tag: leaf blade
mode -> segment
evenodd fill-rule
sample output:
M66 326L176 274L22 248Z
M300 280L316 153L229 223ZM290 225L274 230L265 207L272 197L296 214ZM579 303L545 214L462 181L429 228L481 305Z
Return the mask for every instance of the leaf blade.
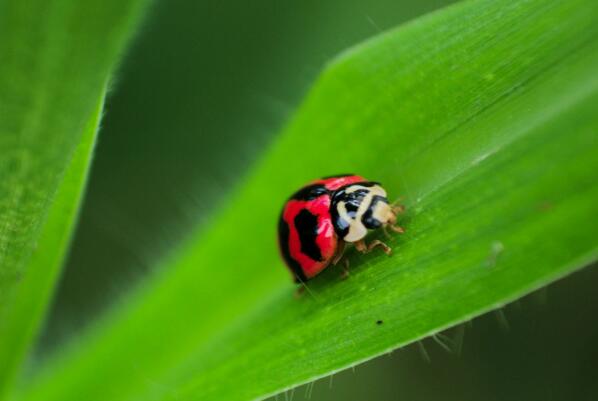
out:
M47 307L47 300L51 299L51 293L67 251L79 210L80 200L87 181L88 169L93 153L104 97L102 93L95 113L91 117L80 142L60 184L54 200L55 205L50 209L46 221L41 230L38 245L27 264L27 269L37 271L37 275L27 274L11 296L11 308L4 313L3 319L10 324L2 325L2 347L0 347L0 359L3 363L0 373L0 377L7 378L16 375L16 368L9 374L9 368L18 366L25 356L31 342L36 336L38 327Z
M7 393L40 324L62 261L77 212L77 205L83 190L95 132L99 117L98 98L102 102L109 73L141 11L141 2L90 2L83 4L68 0L31 2L5 1L0 4L0 52L0 214L0 365L0 397Z

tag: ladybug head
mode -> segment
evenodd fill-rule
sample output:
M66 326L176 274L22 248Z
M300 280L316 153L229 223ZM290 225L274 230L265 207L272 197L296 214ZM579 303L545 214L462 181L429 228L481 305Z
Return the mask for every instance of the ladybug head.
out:
M336 191L333 196L331 204L331 214L336 233L342 239L347 242L355 242L363 239L366 235L369 229L375 229L387 224L394 224L396 217L386 197L386 192L377 182L360 182L343 187Z

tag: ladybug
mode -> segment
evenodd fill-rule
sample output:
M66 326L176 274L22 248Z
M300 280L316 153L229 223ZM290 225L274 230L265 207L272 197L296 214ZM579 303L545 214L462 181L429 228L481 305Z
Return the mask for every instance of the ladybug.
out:
M322 178L312 182L292 195L284 205L278 224L278 239L282 257L291 271L296 282L305 282L314 277L331 264L336 265L342 258L346 243L352 243L359 252L366 253L379 246L385 253L390 254L391 248L379 240L375 240L366 245L364 238L369 230L381 228L386 231L387 227L396 232L403 233L403 228L396 226L397 214L403 212L403 207L389 204L386 193L380 184L356 175L347 174Z

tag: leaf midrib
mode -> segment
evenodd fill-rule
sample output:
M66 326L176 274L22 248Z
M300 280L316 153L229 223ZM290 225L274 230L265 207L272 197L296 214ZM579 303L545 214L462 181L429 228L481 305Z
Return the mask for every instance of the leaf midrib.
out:
M485 144L484 152L477 152L481 155L467 163L461 162L462 168L454 170L452 174L445 180L440 181L426 191L419 192L413 199L412 207L419 207L420 202L448 185L452 181L486 159L501 151L521 138L529 131L542 125L554 118L554 116L565 112L594 94L598 88L598 80L596 75L592 73L591 69L584 74L590 79L584 80L577 80L574 84L568 83L568 91L561 91L555 101L545 104L543 109L536 107L530 119L530 114L526 114L525 125L517 131L513 131L497 145ZM464 130L468 127L477 124L476 120L496 108L500 107L504 104L508 105L515 98L520 98L530 91L537 88L534 83L541 85L542 81L556 77L559 70L572 63L565 63L573 57L580 56L585 53L590 54L596 54L598 48L591 40L587 40L573 51L550 64L549 68L544 69L524 82L518 84L503 94L489 106L473 114L453 128L445 132L431 145L426 147L400 165L405 166L411 163L417 163L418 159L436 146L441 146L444 141L452 137L451 133ZM584 69L593 64L588 62ZM511 121L511 126L518 126ZM574 67L579 63L576 59Z
M540 69L536 73L517 83L461 121L452 127L444 131L423 147L416 153L406 157L403 164L408 164L419 157L428 150L440 143L448 137L473 122L478 117L490 111L494 108L508 101L514 96L521 96L531 89L530 84L542 79L551 71L555 70L567 60L570 58L581 54L585 48L594 41L589 38L580 44L577 48L565 53L551 63ZM554 111L562 111L566 108L571 107L567 104L561 106L560 102ZM577 97L572 102L578 102L584 99ZM542 121L538 121L533 127L542 123ZM591 90L596 90L592 86ZM586 92L585 96L590 96ZM544 121L548 119L544 117Z

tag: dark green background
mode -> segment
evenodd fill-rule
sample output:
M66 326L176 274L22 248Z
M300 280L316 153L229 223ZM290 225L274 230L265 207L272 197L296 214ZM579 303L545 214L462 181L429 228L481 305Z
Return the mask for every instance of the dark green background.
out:
M264 0L250 2L167 0L153 2L146 21L117 75L107 105L86 198L72 250L39 353L59 345L80 330L152 269L192 229L205 223L272 140L323 67L337 53L388 28L449 3L444 1L320 1L280 2ZM417 344L335 376L330 389L328 378L315 383L311 399L374 400L479 400L588 400L597 398L598 336L595 323L597 299L592 284L598 282L596 268L579 273L543 292L547 299L533 296L505 309L510 328L506 331L493 314L475 320L472 327L466 327L461 355L449 354L432 340L424 341L432 362L425 362ZM250 227L238 227L237 240L250 241ZM294 400L304 399L304 386L294 393Z

